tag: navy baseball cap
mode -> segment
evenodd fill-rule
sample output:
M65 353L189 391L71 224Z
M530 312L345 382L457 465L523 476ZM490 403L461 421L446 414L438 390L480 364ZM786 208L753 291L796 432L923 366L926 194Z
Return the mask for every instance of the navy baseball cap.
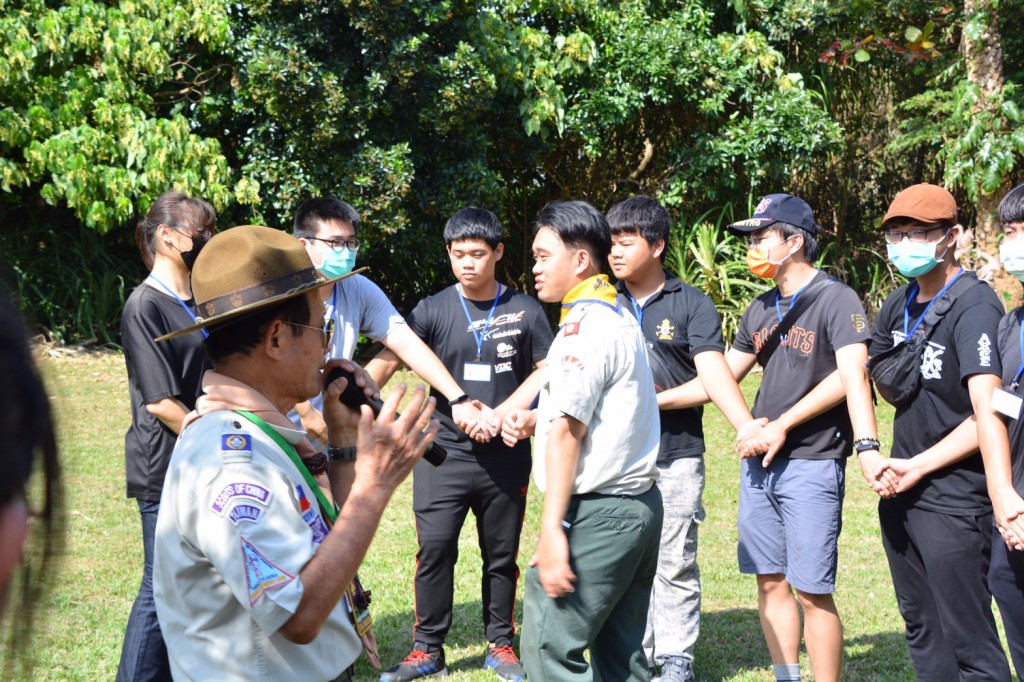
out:
M813 235L819 232L820 228L815 221L811 208L804 200L788 194L781 193L766 195L758 204L752 217L748 219L733 223L727 226L727 230L734 235L741 236L764 228L778 222L786 223L799 228Z

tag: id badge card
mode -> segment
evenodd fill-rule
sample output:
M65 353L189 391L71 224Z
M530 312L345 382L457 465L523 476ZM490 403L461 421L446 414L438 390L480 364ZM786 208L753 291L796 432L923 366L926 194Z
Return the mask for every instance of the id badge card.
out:
M482 363L465 363L464 368L463 380L468 381L489 382L491 379L491 365Z
M993 393L992 400L992 406L994 410L1013 419L1017 419L1020 417L1024 400L1019 396L1002 388L996 388Z

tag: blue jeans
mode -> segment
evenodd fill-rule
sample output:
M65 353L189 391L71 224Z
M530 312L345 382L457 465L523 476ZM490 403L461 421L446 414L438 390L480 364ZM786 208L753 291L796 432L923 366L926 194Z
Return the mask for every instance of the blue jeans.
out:
M117 682L168 681L172 680L166 647L158 624L153 593L152 575L155 531L160 503L137 500L142 524L144 556L144 571L138 594L129 616L116 678Z

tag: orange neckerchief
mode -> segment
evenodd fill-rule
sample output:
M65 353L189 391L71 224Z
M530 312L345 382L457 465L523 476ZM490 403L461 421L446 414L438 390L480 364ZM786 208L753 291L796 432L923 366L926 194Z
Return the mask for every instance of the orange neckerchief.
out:
M618 310L617 292L606 275L596 275L581 282L570 290L562 300L559 326L563 323L565 317L572 308L579 303L597 303Z

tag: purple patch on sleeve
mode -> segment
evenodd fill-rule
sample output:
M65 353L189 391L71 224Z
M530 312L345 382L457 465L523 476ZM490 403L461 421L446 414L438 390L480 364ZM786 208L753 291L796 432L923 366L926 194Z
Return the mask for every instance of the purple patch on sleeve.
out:
M254 505L246 504L236 504L228 514L228 518L236 525L243 521L247 521L255 523L259 520L263 512L262 508Z
M239 497L249 499L264 505L268 503L270 496L270 491L262 486L252 483L237 482L226 485L217 497L211 504L211 509L217 514L222 515L229 502L235 498Z

